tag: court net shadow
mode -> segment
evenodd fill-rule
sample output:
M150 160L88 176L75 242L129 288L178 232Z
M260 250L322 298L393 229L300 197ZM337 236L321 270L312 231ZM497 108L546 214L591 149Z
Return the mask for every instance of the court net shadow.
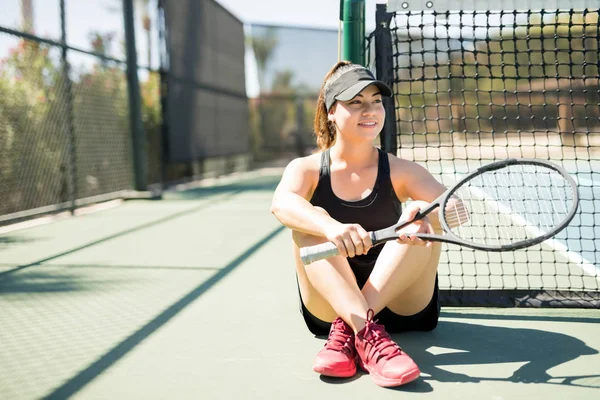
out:
M432 332L414 332L392 336L408 354L412 356L425 375L421 383L415 385L414 389L422 390L428 381L463 383L475 383L485 381L500 381L520 383L554 384L593 387L600 387L600 371L596 369L595 375L564 377L551 376L548 371L552 368L582 356L598 354L598 350L590 347L579 339L565 334L535 329L488 326L455 321L440 321L438 327ZM513 363L514 370L510 376L506 376L507 366L502 368L503 373L497 373L495 377L492 371L497 371L497 364ZM435 353L431 351L433 347L443 350ZM514 364L523 364L517 368ZM407 387L405 391L414 391Z

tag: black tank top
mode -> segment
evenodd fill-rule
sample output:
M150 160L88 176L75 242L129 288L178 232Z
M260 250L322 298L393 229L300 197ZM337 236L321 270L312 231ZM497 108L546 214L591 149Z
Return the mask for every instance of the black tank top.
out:
M330 150L328 149L322 152L319 179L317 186L310 201L312 205L321 207L327 211L332 218L342 223L358 223L366 230L371 231L382 229L394 224L398 221L401 214L401 204L396 195L390 177L390 170L389 161L386 153L378 148L379 161L376 181L372 192L363 199L355 201L348 201L338 198L334 193L331 186L330 159ZM370 250L368 256L372 256L378 254L383 246L378 246Z

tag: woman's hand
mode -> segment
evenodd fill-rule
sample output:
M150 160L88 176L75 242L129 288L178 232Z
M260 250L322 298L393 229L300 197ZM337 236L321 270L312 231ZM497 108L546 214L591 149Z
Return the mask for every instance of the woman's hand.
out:
M434 230L428 217L426 217L414 222L398 231L399 236L396 240L398 243L431 247L432 243L431 241L427 241L420 239L415 235L418 233L429 234L433 234ZM429 203L424 202L414 201L404 210L401 216L401 219L410 220L423 208Z
M372 242L369 233L358 224L344 224L337 222L329 227L326 232L326 237L329 241L334 243L342 256L351 258L357 255L361 255L366 254L372 246Z

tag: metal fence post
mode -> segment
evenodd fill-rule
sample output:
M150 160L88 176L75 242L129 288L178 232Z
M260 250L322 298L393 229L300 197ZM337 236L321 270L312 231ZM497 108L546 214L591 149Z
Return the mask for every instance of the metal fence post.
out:
M68 200L70 203L70 212L74 213L76 206L76 200L78 197L77 157L76 150L76 142L74 122L73 97L72 86L70 75L70 66L67 57L67 51L66 14L65 16L66 9L65 0L60 0L59 6L60 10L61 40L61 61L64 99L66 111L66 133L68 137L67 148L68 153L66 158L68 165L65 169L66 178L68 189Z
M387 12L386 4L377 4L376 9L375 55L376 73L377 78L385 83L394 91L393 51L391 34L389 26L393 15ZM381 148L385 151L395 155L397 152L397 127L395 103L395 94L391 97L383 97L383 103L386 114L383 130L380 134Z
M141 191L146 190L148 180L147 176L146 155L146 143L142 120L141 109L141 100L138 76L138 67L136 51L134 20L134 13L133 0L123 0L126 49L128 92L129 98L130 124L132 135L132 149L134 169L135 185L135 189Z
M364 47L365 33L365 0L343 0L341 14L343 17L343 43L342 60L349 61L353 63L364 65L365 61Z
M166 12L163 2L166 0L158 0L158 7L159 55L159 59L160 65L159 69L160 83L160 100L162 117L160 134L161 136L161 187L164 188L168 179L168 165L170 156L168 134L169 134L168 119L168 88L169 72L170 68L169 63L169 54L166 24Z

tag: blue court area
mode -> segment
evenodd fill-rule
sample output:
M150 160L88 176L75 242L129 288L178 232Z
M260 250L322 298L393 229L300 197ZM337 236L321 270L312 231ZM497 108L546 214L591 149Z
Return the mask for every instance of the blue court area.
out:
M394 339L413 357L422 370L421 379L396 389L380 389L365 373L346 380L333 380L316 375L311 369L314 357L325 341L312 336L301 321L289 234L269 212L271 197L281 170L263 170L225 179L211 186L199 186L166 193L162 200L117 203L98 211L17 230L3 230L0 240L0 399L72 398L81 399L238 399L375 398L486 399L596 399L600 397L600 311L591 309L475 308L443 307L439 326L432 332L394 335ZM505 263L498 268L518 268L516 263ZM468 268L469 261L463 253L463 263Z

